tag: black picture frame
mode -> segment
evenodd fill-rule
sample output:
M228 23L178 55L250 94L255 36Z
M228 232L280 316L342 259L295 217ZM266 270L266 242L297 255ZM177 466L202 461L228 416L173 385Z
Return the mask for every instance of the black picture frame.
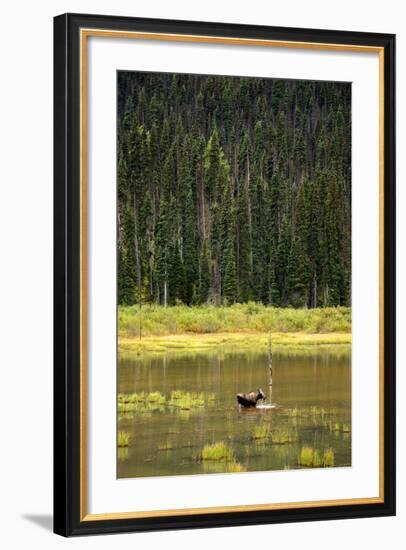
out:
M158 530L263 524L268 523L387 516L395 515L395 223L395 35L385 34L275 27L75 14L64 14L54 18L54 532L64 536ZM82 517L80 504L81 448L81 431L80 410L81 404L80 291L80 93L80 32L81 28L159 33L283 41L301 43L350 45L381 48L384 56L384 125L383 132L384 230L383 255L384 259L383 318L384 322L383 335L384 357L383 380L384 384L383 417L384 437L383 502L252 511L238 511L141 518L88 520Z

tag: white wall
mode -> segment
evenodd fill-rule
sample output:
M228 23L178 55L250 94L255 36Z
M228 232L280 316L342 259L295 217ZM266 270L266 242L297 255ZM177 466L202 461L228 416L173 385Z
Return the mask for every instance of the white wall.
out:
M304 548L329 550L362 546L373 550L387 546L400 547L405 534L406 507L404 466L406 407L402 396L406 388L404 349L398 349L398 517L390 518L236 528L84 538L67 541L51 533L52 490L52 16L66 11L180 19L185 19L398 33L398 183L405 179L405 164L403 151L405 147L406 35L401 1L345 0L333 4L322 0L271 2L233 0L229 1L209 0L198 2L175 0L151 0L137 3L126 0L107 1L101 0L24 2L15 0L2 6L1 44L0 129L1 140L0 183L0 243L1 248L0 321L1 408L0 497L0 537L4 548L25 547L58 548L66 544L76 547L86 544L88 548L112 548L119 543L122 549L144 544L151 548L206 548L274 545L285 550ZM403 238L406 233L406 216L401 215L406 207L405 187L398 184L398 311L406 310L404 286L400 283L406 278ZM398 314L398 335L401 342L406 325Z

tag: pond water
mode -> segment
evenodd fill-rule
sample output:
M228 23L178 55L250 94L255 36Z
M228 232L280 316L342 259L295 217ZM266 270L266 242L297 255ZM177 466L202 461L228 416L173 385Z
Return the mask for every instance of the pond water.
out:
M234 471L264 471L329 466L351 466L351 346L325 346L301 351L273 352L273 383L271 407L266 406L245 410L237 405L236 394L262 388L267 396L264 405L269 405L269 374L267 353L250 352L245 350L229 352L204 352L192 355L172 354L157 356L122 356L119 361L118 382L118 431L129 434L128 446L118 448L117 474L119 478L227 472ZM225 444L229 455L214 447L214 460L209 447L220 442Z

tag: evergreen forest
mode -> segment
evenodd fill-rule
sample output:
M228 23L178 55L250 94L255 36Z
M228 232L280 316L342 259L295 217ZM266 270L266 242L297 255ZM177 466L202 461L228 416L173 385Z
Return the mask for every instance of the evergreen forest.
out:
M228 305L253 301L277 307L319 307L351 305L351 83L160 73L118 72L117 93L117 206L118 302L123 305L142 304Z

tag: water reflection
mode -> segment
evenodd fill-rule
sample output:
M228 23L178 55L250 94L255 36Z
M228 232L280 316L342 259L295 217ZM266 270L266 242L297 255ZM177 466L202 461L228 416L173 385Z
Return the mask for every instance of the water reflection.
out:
M347 466L351 464L351 346L308 348L305 352L274 352L272 407L268 402L254 410L242 410L237 406L236 394L263 387L266 393L268 370L268 354L251 351L216 353L150 355L120 357L119 367L118 427L130 435L128 448L120 449L117 463L118 477L147 477L151 476L289 469L305 467L300 458L304 449L311 448L316 459L313 466L322 467L324 455L329 457L327 466ZM203 458L206 450L213 450L215 458ZM222 458L221 452L232 454ZM220 442L224 447L215 447Z

